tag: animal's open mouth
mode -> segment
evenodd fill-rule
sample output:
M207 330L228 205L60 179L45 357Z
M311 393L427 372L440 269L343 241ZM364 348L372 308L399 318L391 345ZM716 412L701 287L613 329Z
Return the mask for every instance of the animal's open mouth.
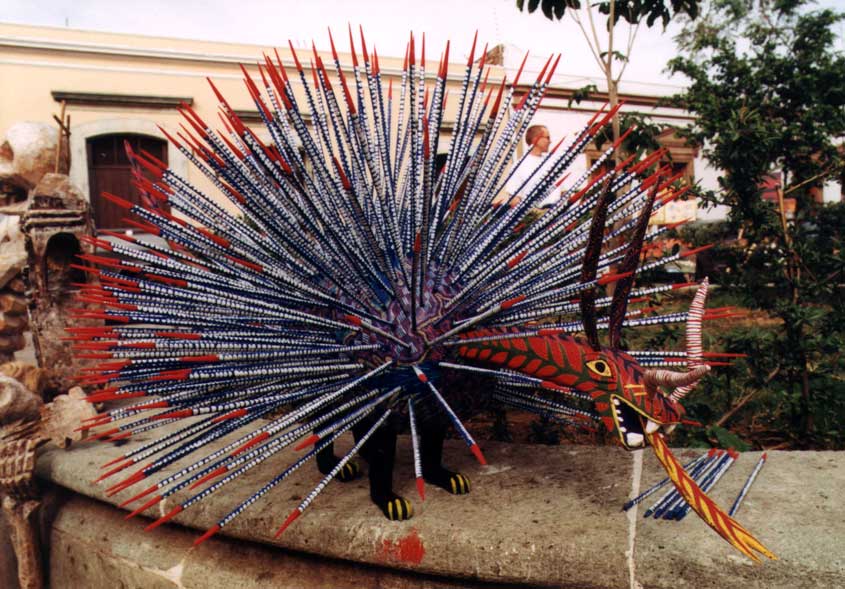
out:
M632 407L623 399L616 396L612 396L612 402L614 419L623 445L629 448L635 448L642 447L645 442L645 437L643 429L641 414Z
M675 428L676 424L662 424L655 421L650 418L623 398L614 395L612 398L613 414L621 442L628 448L638 448L644 445L646 432L652 434L660 430L668 434Z

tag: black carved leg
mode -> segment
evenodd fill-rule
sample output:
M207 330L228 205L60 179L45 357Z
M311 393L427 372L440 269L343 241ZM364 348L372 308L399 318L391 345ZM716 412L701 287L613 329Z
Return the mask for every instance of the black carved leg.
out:
M392 484L398 426L397 421L389 421L377 430L373 434L361 448L360 454L368 463L369 469L370 491L372 501L380 508L388 519L399 521L410 519L413 514L413 507L409 501L393 492ZM359 440L373 425L366 420L352 428L356 440Z
M446 422L437 417L427 421L421 432L420 447L423 476L426 482L433 484L453 494L462 495L470 492L471 486L469 478L465 475L451 471L443 467L442 462L443 445L447 426Z
M339 460L334 453L334 444L330 443L320 450L316 456L317 465L320 472L325 475L329 473L338 464ZM349 460L335 477L335 479L344 482L348 482L357 478L360 473L360 465L354 460Z

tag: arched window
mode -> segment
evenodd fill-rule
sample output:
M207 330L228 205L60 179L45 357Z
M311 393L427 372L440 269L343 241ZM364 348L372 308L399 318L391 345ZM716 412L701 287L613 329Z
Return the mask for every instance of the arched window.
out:
M101 197L101 192L108 192L135 203L140 203L140 193L133 184L132 170L124 148L126 141L136 153L144 150L167 164L167 142L155 137L135 134L108 134L88 138L86 142L90 193L90 200L97 229L118 229L130 226L122 220L128 215L124 209ZM149 173L144 170L145 175Z

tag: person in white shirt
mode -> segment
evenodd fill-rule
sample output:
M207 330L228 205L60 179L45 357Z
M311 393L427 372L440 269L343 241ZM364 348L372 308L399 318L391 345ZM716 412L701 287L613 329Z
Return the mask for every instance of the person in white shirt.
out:
M507 182L505 188L505 194L500 195L493 201L494 207L507 202L512 207L519 203L537 184L542 178L546 170L542 169L531 177L532 173L543 165L550 147L550 134L548 128L543 125L533 125L526 130L525 141L530 147L530 151ZM560 196L554 192L535 206L542 208L555 203ZM548 166L552 161L548 161L544 167ZM531 178L526 184L526 179Z

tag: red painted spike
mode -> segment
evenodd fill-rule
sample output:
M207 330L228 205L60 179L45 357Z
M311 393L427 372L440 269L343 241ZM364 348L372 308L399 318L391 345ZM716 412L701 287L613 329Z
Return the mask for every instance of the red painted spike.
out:
M380 75L380 64L377 52L376 46L374 44L373 51L373 75ZM392 87L392 78L389 82L389 86Z
M140 493L125 501L118 506L122 508L154 492L159 489L158 485L153 485Z
M105 423L110 422L113 418L107 413L100 413L96 415L82 420L81 423L101 422L101 425Z
M351 183L348 178L343 169L337 157L334 157L333 160L340 179L345 190L351 190Z
M598 118L604 111L609 105L609 103L604 103L600 109L596 111L592 117L589 120L586 126L589 130L592 126Z
M302 511L298 508L295 508L291 513L277 531L274 536L276 538L280 537L283 532L301 515Z
M250 448L261 443L266 440L269 439L270 435L268 432L263 432L251 440L248 441L238 448L231 453L230 456L233 457L238 455L244 452Z
M198 340L202 338L201 334L186 332L179 332L161 331L154 334L159 337L174 339L193 340Z
M505 301L500 304L500 310L506 310L526 299L525 295L519 295L511 299Z
M171 136L162 126L158 125L157 126L161 132L165 135L169 142L173 144L176 148L181 150L182 149L182 145Z
M191 409L182 409L161 414L149 417L153 420L158 420L178 418L190 417L194 415L194 411Z
M166 400L162 400L146 404L142 404L126 407L125 411L143 411L147 410L165 408L170 407L170 403Z
M722 314L713 314L715 315L705 314L703 319L709 321L723 319L738 317L745 317L747 313L726 313Z
M258 68L260 76L261 76L264 88L269 88L270 84L268 83L264 68L260 62L257 62L256 64Z
M216 97L217 97L219 103L225 106L227 111L231 111L232 110L229 104L225 98L220 92L216 86L213 82L210 77L206 77L206 79Z
M564 329L543 328L545 329L539 329L537 333L538 336L554 336L566 333Z
M149 161L159 168L162 172L168 168L168 165L155 156L145 149L141 149L140 154ZM140 157L136 156L138 159L142 159Z
M415 40L413 32L411 32L410 37L408 55L408 63L409 67L415 67L416 63L415 46Z
M180 505L177 505L167 514L146 527L144 531L150 531L156 528L170 520L183 511L184 508Z
M420 65L421 69L425 70L425 32L423 32L422 37L421 48Z
M183 101L182 101L179 106L188 116L191 120L195 121L198 126L202 129L208 128L205 122L200 118L192 107L192 106Z
M192 371L191 369L186 369L182 370L178 370L164 371L150 378L151 381L180 380L187 380L187 379Z
M289 84L289 80L286 71L279 54L278 49L274 48L274 52L276 57L277 62L277 66L280 73L285 84Z
M524 259L528 252L529 251L525 250L508 260L506 264L509 269L511 269Z
M158 503L163 499L162 495L156 495L149 500L145 503L124 517L125 520L128 520L137 515L143 512L147 509Z
M203 355L183 356L179 358L179 362L194 362L199 363L216 362L220 361L219 355L215 354L206 354L208 355Z
M247 414L248 410L244 408L240 408L229 412L223 415L216 417L211 421L214 423L218 423L232 419L244 416Z
M114 485L106 490L106 495L109 497L133 485L142 480L147 476L143 470L138 471L123 481Z
M333 94L333 89L322 59L317 55L315 58L315 62L317 66L321 73L321 78L326 87L327 91L332 92ZM316 56L316 49L315 54Z
M478 30L476 30L473 41L469 57L467 63L467 68L471 68L474 61L476 46L478 35Z
M555 187L560 187L563 183L571 174L572 173L567 173L559 179L555 184ZM558 147L557 145L556 148Z
M121 440L126 439L132 436L132 432L131 431L127 431L123 433L113 436L111 436L108 440L108 441L113 442Z
M485 459L480 448L476 443L469 447L471 451L481 465L487 465L486 459Z
M505 82L504 78L499 86L496 98L491 109L489 117L490 120L494 120L497 116L500 105L503 92L505 86Z
M219 524L215 524L214 526L209 529L200 537L195 540L193 544L194 546L198 546L214 535L220 531L221 527Z
M298 59L297 55L293 46L292 42L290 40L288 41L291 54L294 60L296 69L300 72L300 73L304 71Z
M701 252L711 248L715 246L715 244L711 244L695 248L679 255L683 258L694 255Z
M188 123L199 135L202 139L207 139L208 135L203 125L199 123L184 109L177 109L178 111ZM186 127L180 123L180 127L187 133L190 134ZM196 139L197 143L197 148L201 149L199 141ZM192 134L191 137L193 139Z
M358 61L354 43L353 35L351 27L351 23L348 23L348 34L350 47L350 51L352 59L353 67L356 68L358 67Z
M526 52L512 84L512 87L516 87L518 85L521 75L523 71L528 58L529 52Z
M119 432L121 430L118 428L114 428L101 432L91 437L90 440L98 440ZM91 427L96 427L95 425ZM99 425L101 424L96 424Z
M127 459L125 455L122 455L118 457L103 464L100 468L107 468L120 462ZM132 461L134 463L133 459L129 458L128 460Z
M633 275L633 272L626 272L622 273L612 274L607 274L598 279L597 283L600 285L603 285L611 283Z
M549 84L554 73L558 65L561 58L561 54L559 53L547 75L544 84L547 85Z
M526 102L529 95L528 91L527 93L523 94L520 100L514 107L515 110L521 110L524 106Z
M149 223L141 222L132 219L128 219L124 217L121 221L131 226L135 227L144 231L158 236L161 234L161 230L156 226Z
M684 282L686 283L681 283L673 285L672 288L674 290L678 290L684 288L696 286L698 286L699 285L695 282Z
M359 31L362 49L362 55L365 63L368 63L368 56L366 43L364 34L363 29L361 25L359 25ZM350 28L350 45L352 44L351 39L351 25Z
M353 326L357 327L361 326L362 322L361 318L354 315L348 314L346 316L345 314L345 319L350 322Z
M299 443L293 450L299 451L305 448L313 445L317 443L321 438L314 433L307 438Z
M421 500L425 502L425 485L423 477L416 477L416 487Z
M330 27L327 27L328 35L329 37L331 50L333 58L335 61L339 61L338 55L335 46L333 39L333 38Z
M92 429L99 427L105 423L93 423L91 424L83 425L73 430L75 432L86 432ZM109 422L104 422L107 423Z
M613 143L612 148L617 149L628 136L636 129L636 125L632 125ZM625 161L630 162L634 158L634 154ZM622 169L618 167L618 165L617 168Z
M233 143L226 138L225 134L221 133L219 136L239 160L244 160L245 156Z
M228 468L224 465L219 467L203 476L191 485L188 489L192 490L200 486L206 482L210 480L228 472Z
M134 391L125 393L101 395L100 394L90 395L87 400L92 403L106 402L107 401L118 400L134 398L147 396L145 391Z
M135 205L129 201L122 198L116 196L108 192L104 191L100 195L107 200L127 210L132 209Z
M105 240L100 239L93 237L84 235L79 238L84 242L109 251L112 251L113 247L111 243Z
M554 55L550 55L540 72L537 78L534 83L535 85L539 85L543 79L553 59Z
M339 73L340 80L346 101L348 110L351 115L355 115L357 112L348 87L345 76L342 70Z

